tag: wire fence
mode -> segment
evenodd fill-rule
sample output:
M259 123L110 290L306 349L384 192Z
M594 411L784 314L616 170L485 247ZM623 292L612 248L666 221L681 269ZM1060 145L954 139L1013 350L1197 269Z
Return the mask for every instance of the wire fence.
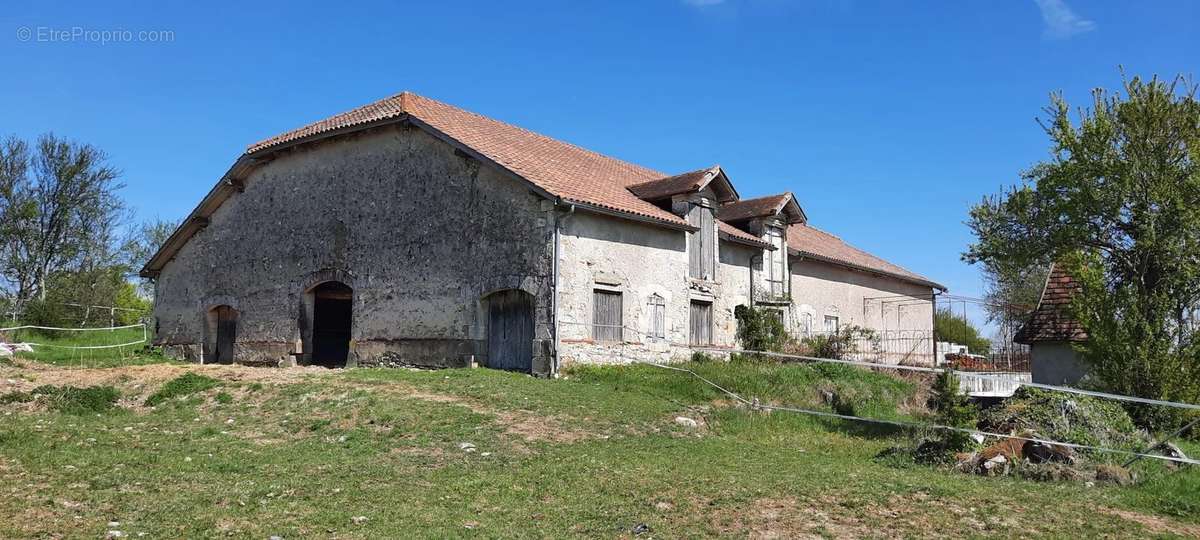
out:
M1191 428L1195 423L1138 451L1091 445L942 425L936 423L863 417L791 406L764 404L756 398L749 399L708 379L692 370L665 362L647 361L644 353L647 336L637 329L623 326L622 340L598 344L612 350L616 357L629 362L686 373L725 394L735 401L755 409L785 412L905 428L960 432L976 436L1032 442L1131 457L1128 463L1144 458L1183 464L1200 465L1200 460L1183 457L1150 453L1162 448L1166 442ZM1014 379L1003 374L959 369L952 363L937 365L917 365L875 361L868 356L860 357L827 358L776 352L689 344L669 346L676 350L723 354L737 354L770 358L783 362L840 364L887 372L906 371L930 374L949 372L962 379L977 379L1003 385L1025 386L1047 390L1116 401L1200 411L1200 405L1144 398ZM559 321L559 325L576 326L591 326L585 323Z

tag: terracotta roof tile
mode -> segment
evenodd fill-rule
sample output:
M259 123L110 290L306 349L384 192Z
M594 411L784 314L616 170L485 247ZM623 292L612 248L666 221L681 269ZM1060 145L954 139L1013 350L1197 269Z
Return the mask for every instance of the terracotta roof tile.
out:
M460 109L438 101L406 92L331 117L251 145L246 152L250 154L292 142L342 129L395 119L408 115L527 180L542 189L569 202L594 205L611 210L649 218L666 223L687 226L680 217L632 194L626 187L666 178L663 173L613 158L515 126Z
M836 236L806 224L793 224L788 226L787 236L789 249L803 256L832 263L891 276L906 281L945 290L945 287L926 278L850 245Z
M724 221L735 222L753 218L773 215L786 203L790 195L786 193L750 199L745 199L722 205L719 211L719 218Z
M1056 341L1078 342L1087 340L1087 334L1080 323L1070 316L1069 311L1070 303L1080 287L1071 275L1059 264L1053 264L1038 305L1027 322L1014 337L1014 341L1027 344L1035 342Z
M639 198L650 200L656 200L698 190L708 181L710 175L716 174L718 170L716 167L711 167L639 184L632 185L627 188Z

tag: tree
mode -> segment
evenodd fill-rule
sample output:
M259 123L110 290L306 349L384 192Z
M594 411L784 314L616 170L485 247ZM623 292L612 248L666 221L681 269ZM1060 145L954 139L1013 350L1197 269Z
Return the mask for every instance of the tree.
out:
M3 220L0 230L0 271L17 303L34 298L45 300L49 277L56 272L90 270L115 264L114 233L123 214L123 204L116 193L121 187L118 170L106 165L104 153L90 145L77 143L46 134L39 138L32 152L28 144L12 136L0 144L0 210Z
M1007 265L1000 262L990 262L983 264L982 273L985 285L984 304L988 322L998 326L997 337L1001 342L1010 343L1014 335L1026 321L1038 304L1050 267L1049 261L1037 261L1026 266Z
M967 346L970 352L976 354L986 354L990 349L990 342L981 336L979 332L964 316L954 314L948 309L940 309L935 313L934 326L935 334L939 341L946 341Z
M960 381L954 373L947 370L939 373L932 384L928 405L935 413L935 421L942 426L972 430L976 429L978 418L978 410L960 390ZM940 450L947 452L957 452L967 450L976 444L969 433L959 431L943 430L940 435Z
M1076 124L1062 95L1053 95L1042 124L1052 143L1051 158L1023 172L1023 182L999 196L986 198L971 210L969 225L978 238L963 256L968 262L1029 268L1049 260L1061 261L1083 286L1071 306L1090 337L1078 350L1090 365L1095 383L1106 390L1150 398L1190 401L1200 398L1200 349L1192 316L1200 301L1200 109L1195 86L1179 77L1169 82L1135 77L1124 82L1124 94L1095 90L1091 107L1080 111ZM1160 429L1180 420L1160 407L1134 406L1129 411L1143 426Z
M129 273L136 272L145 265L178 227L178 223L160 218L156 218L141 223L137 228L133 229L123 245L121 250ZM141 280L139 289L142 296L149 297L153 295L153 290L149 280Z

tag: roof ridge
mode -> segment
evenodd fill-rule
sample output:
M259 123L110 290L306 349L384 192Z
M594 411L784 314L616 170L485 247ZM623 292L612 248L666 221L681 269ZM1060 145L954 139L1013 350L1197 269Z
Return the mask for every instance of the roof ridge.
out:
M490 117L432 98L406 91L402 94L407 94L411 97L455 110L488 122L502 125L519 131L540 139L567 146L584 153L597 157L613 161L629 166L641 169L646 172L659 175L663 178L668 178L675 175L668 175L660 171L586 148L574 143L548 136L514 124ZM406 108L406 112L412 113Z

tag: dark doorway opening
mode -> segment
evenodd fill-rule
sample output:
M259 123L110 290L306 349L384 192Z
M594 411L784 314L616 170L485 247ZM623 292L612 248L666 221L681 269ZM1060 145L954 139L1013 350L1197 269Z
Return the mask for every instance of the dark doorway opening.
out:
M229 364L234 363L238 312L228 305L220 305L209 310L207 317L207 322L210 334L209 345L210 349L205 360L210 363Z
M520 290L506 290L497 292L487 297L488 303L488 347L487 366L493 368L530 373L532 370L533 340L533 304L531 295Z
M313 329L312 364L333 368L346 367L351 336L353 295L352 289L343 283L332 281L323 283L312 290L313 298Z

